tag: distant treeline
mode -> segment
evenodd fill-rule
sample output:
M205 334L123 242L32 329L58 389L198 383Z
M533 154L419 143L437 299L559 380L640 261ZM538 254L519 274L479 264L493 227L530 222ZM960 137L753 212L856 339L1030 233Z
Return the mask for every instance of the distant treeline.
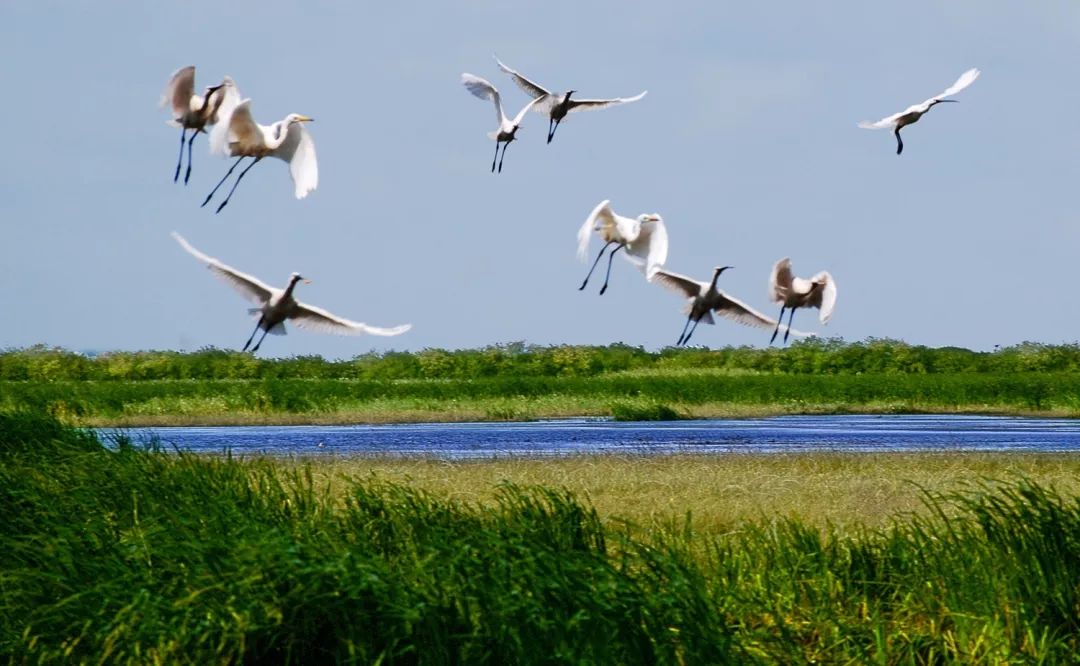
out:
M894 339L872 339L851 343L836 339L811 339L783 348L728 347L719 349L669 348L654 352L622 344L603 346L536 346L518 342L464 350L427 349L419 352L389 352L360 355L350 360L330 361L316 355L267 360L248 354L211 348L190 352L156 351L103 353L95 356L41 346L0 351L0 381L109 380L345 379L362 380L431 379L468 379L516 376L547 377L587 377L614 372L706 369L736 373L788 374L892 374L1080 372L1080 346L1026 343L989 352L979 352L957 347L934 348L912 345Z

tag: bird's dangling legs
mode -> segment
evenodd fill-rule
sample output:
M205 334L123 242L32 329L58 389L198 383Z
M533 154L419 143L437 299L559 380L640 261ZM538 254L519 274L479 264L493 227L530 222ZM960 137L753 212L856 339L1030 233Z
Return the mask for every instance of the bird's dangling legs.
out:
M509 145L510 141L508 141L503 144L502 155L499 160L498 167L498 173L501 173L504 157L505 159L505 153Z
M676 343L676 346L679 346L683 343L684 337L689 337L686 335L690 324L692 320L692 313L687 315L688 316L683 329Z
M254 330L241 351L246 352L249 346L250 346L263 322L263 318L261 316L258 321Z
M553 128L555 125L554 119L549 117L549 129L547 137L547 143L550 144L554 133Z
M614 241L608 241L601 249L598 255L586 277L579 289L580 290L584 289L593 272L601 259L604 252L610 245Z
M607 269L605 278L605 282L600 291L600 295L604 294L607 288L612 264L612 260L615 254L621 249L625 247L625 244L619 244L609 255L609 261Z
M239 174L237 179L224 200L216 209L215 214L220 212L224 208L231 198L232 195L241 180L250 169L262 159L261 157L256 157L252 163L250 164Z
M201 130L196 128L187 143L188 163L185 175L185 185L187 185L189 180L192 166L192 145L194 140Z
M797 308L792 307L790 311L788 324L786 331L785 329L784 342L786 343L789 335L791 331L791 327L794 313Z
M693 325L690 330L685 337L682 342L683 346L685 346L696 329L697 326L700 321L700 317L694 321Z
M262 335L259 340L251 350L252 353L257 352L260 347L262 342L265 338L269 331L270 330L264 330Z
M899 155L902 153L903 147L903 143L900 134L900 128L898 128L893 132L897 140L897 149L896 154Z
M496 164L498 157L500 145L500 141L496 141L496 145L495 152L493 159L491 170L494 174L496 168Z
M181 169L184 149L184 145L186 137L186 127L182 127L179 154L174 176L174 183L178 181L179 174ZM189 158L189 164L190 162L190 156Z
M784 314L786 306L782 306L780 314L777 320L777 324L773 334L770 340L770 346L774 341L778 334Z
M231 174L236 167L246 156L240 156L234 164L233 164L225 175L213 189L201 205L203 208L208 203L216 192Z

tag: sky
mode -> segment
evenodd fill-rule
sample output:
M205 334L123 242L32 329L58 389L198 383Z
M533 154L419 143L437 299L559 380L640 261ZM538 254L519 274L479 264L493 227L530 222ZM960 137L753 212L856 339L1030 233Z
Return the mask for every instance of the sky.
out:
M826 327L813 311L798 311L795 328L848 339L897 338L916 344L987 349L1024 342L1076 342L1080 310L1059 294L1074 281L1080 226L1078 207L1080 4L1058 0L1034 3L968 0L867 3L568 2L342 3L300 1L140 3L7 0L0 7L0 89L5 91L7 157L0 162L0 349L45 344L77 350L240 348L252 330L247 302L211 275L169 237L174 229L202 251L278 287L296 270L313 281L296 289L299 299L372 326L414 325L401 337L334 337L289 327L289 336L267 338L259 355L346 358L371 351L469 348L518 341L541 345L623 343L655 350L674 343L683 327L682 300L617 258L607 294L597 295L602 278L577 291L588 267L576 259L576 232L594 206L605 198L622 215L662 214L671 238L666 268L708 281L714 266L731 264L719 287L773 317L780 311L765 298L773 262L790 255L797 276L829 270L839 287L836 311ZM231 74L259 123L270 124L293 112L309 115L321 173L317 191L297 201L285 163L270 159L254 167L220 215L198 205L232 162L209 154L205 136L197 139L190 185L172 183L179 138L157 101L172 71L191 63L200 89ZM493 109L460 86L463 71L487 78L499 88L510 116L529 100L494 64L492 54L548 88L595 98L649 93L641 102L568 118L547 146L545 117L529 113L499 175L491 173ZM904 131L905 151L897 157L891 133L856 128L939 93L971 66L983 71L972 86ZM770 333L723 320L694 334L698 346L768 345Z

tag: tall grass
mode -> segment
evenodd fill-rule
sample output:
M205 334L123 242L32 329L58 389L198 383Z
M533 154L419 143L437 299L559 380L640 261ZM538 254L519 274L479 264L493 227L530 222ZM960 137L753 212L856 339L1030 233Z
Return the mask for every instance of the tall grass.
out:
M764 407L771 413L797 413L867 411L886 412L967 411L1080 414L1080 373L884 375L732 375L692 372L654 374L612 374L589 377L498 377L469 380L320 380L274 379L243 381L204 380L115 382L82 381L0 382L0 412L27 409L45 411L91 423L168 423L168 419L234 422L250 415L299 415L310 421L334 421L341 414L357 420L385 421L462 419L509 420L550 416L609 415L631 419L664 419L679 416L699 416Z
M503 485L489 504L464 503L398 483L352 480L339 500L305 468L254 459L208 458L137 448L120 439L111 448L43 416L0 414L0 651L12 661L260 662L463 663L796 663L1071 662L1080 647L1080 503L1029 481L987 482L960 494L926 495L929 512L880 529L844 534L791 520L735 523L726 533L705 538L676 515L665 529L646 530L606 526L591 506L563 489Z

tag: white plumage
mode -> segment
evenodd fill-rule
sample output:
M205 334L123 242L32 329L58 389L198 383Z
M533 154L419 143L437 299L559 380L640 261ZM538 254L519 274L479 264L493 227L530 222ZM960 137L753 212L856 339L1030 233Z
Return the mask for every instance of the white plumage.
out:
M545 114L549 117L549 127L547 143L551 142L559 124L569 113L586 110L597 110L640 100L646 95L646 90L634 96L626 98L592 99L570 99L576 91L572 90L565 92L552 92L504 64L495 56L496 63L501 70L511 76L517 85L528 95L535 98L538 103L532 107L534 111Z
M255 159L239 175L229 193L218 207L216 213L225 207L243 176L256 164L266 157L278 158L288 163L296 198L302 199L318 186L318 166L313 140L302 124L312 122L312 118L294 113L268 126L255 122L250 111L250 99L244 99L233 108L227 119L222 121L227 127L226 131L212 133L210 150L238 158L225 175L205 199L202 206L206 205L240 162L247 156Z
M680 274L661 269L654 274L653 281L689 299L683 310L688 316L682 333L677 341L676 345L686 345L700 321L712 325L714 321L712 316L713 312L741 324L767 329L777 326L778 322L757 311L743 302L716 288L717 281L722 272L733 267L715 267L711 283L701 282ZM807 334L797 331L792 331L800 337Z
M794 276L791 266L790 258L784 257L776 262L770 275L768 295L771 301L782 306L778 321L782 320L786 307L791 309L788 325L789 329L796 309L800 307L814 307L820 310L819 320L823 324L827 324L834 310L837 294L836 284L830 273L822 271L807 279ZM779 322L770 341L774 341L779 329ZM784 341L789 336L785 332Z
M543 98L537 98L532 100L522 108L512 120L505 115L498 90L487 80L468 73L462 73L461 81L468 91L476 97L483 100L490 100L494 103L498 125L497 129L487 135L496 141L495 154L492 165L492 172L496 172L496 159L498 159L498 172L501 173L503 159L499 159L499 144L503 144L502 158L505 157L506 148L516 137L516 132L529 109L539 102Z
M877 121L860 121L857 126L864 129L876 129L893 128L897 143L897 155L901 154L903 150L903 143L899 133L902 128L916 122L936 104L944 102L955 102L955 100L944 99L963 90L972 84L980 75L980 70L973 68L964 72L955 83L943 92L928 99L918 104L912 105L903 111Z
M621 249L625 249L624 256L644 273L647 279L651 280L653 275L667 261L668 247L668 237L665 224L659 214L643 214L635 218L629 218L616 214L610 206L610 200L604 200L596 206L579 229L577 236L578 243L577 254L580 260L585 261L589 240L595 232L605 243L579 289L584 289L591 275L607 248L613 243L618 246L610 253L606 277L600 295L606 291L610 274L612 257Z
M229 76L225 76L219 85L207 87L203 95L195 94L195 66L188 66L179 69L172 74L158 105L169 106L173 117L167 124L181 129L180 151L174 175L174 183L178 180L183 158L183 151L187 129L194 130L187 142L188 150L188 164L184 181L186 185L190 177L192 144L198 134L206 131L206 126L218 127L239 98L239 93L235 83Z
M305 279L298 273L291 273L286 289L278 289L267 285L258 279L231 267L191 246L184 238L174 231L171 235L183 248L244 297L259 306L248 311L259 317L257 326L241 351L247 351L259 329L265 331L251 351L257 351L266 334L285 335L284 320L292 320L298 327L321 332L342 335L352 335L367 334L383 336L399 335L411 329L411 323L389 328L381 328L342 318L323 309L297 301L291 294L298 282Z

